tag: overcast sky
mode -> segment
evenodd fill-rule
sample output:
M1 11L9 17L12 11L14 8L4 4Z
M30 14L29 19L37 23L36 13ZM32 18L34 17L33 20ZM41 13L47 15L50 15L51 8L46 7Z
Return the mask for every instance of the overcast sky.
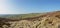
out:
M48 12L60 10L60 0L0 0L0 14L17 14L30 13L36 13L39 12L37 13L44 12Z

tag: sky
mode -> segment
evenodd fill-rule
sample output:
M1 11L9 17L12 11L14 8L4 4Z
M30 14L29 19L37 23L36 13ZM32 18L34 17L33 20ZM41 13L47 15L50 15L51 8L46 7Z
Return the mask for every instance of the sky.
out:
M0 14L19 14L32 13L37 13L48 12L55 11L59 11L60 9L60 0L0 0Z

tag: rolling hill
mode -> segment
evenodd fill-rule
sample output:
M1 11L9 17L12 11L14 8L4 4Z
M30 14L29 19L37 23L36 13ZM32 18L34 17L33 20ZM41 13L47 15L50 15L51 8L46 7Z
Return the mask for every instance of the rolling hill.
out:
M13 15L4 15L0 17L0 28L60 28L60 11L53 11L55 12L42 13L37 13L25 14Z

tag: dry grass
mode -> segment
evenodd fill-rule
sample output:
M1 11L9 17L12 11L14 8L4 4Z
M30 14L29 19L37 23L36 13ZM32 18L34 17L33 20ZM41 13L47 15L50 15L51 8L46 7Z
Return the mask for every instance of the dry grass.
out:
M54 13L50 13L43 15L31 18L26 18L23 20L15 21L3 22L0 21L0 28L60 28L60 12L52 12Z

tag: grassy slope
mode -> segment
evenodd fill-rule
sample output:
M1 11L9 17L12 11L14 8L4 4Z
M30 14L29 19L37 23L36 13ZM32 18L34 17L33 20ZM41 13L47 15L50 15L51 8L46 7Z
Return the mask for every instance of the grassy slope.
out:
M38 16L42 15L42 13L32 13L28 14L17 14L11 15L13 14L9 15L0 15L0 17L4 18L13 19L19 19L23 18L21 19L28 18Z
M60 12L52 12L54 13L50 13L46 14L47 16L40 18L41 17L37 18L38 19L40 20L34 20L33 21L27 20L21 20L17 22L16 20L16 22L12 22L11 27L14 28L60 28ZM19 19L23 18L24 19L28 17L28 18L37 16L41 16L41 14L39 13L36 13L32 14L28 14L16 15L9 15L4 18L8 18ZM36 18L33 18L35 19L36 19ZM43 19L41 20L39 19ZM21 25L22 27L20 27ZM43 14L43 16L44 16L44 15ZM10 22L9 21L9 23L10 23ZM22 25L23 25L24 26L22 26Z

